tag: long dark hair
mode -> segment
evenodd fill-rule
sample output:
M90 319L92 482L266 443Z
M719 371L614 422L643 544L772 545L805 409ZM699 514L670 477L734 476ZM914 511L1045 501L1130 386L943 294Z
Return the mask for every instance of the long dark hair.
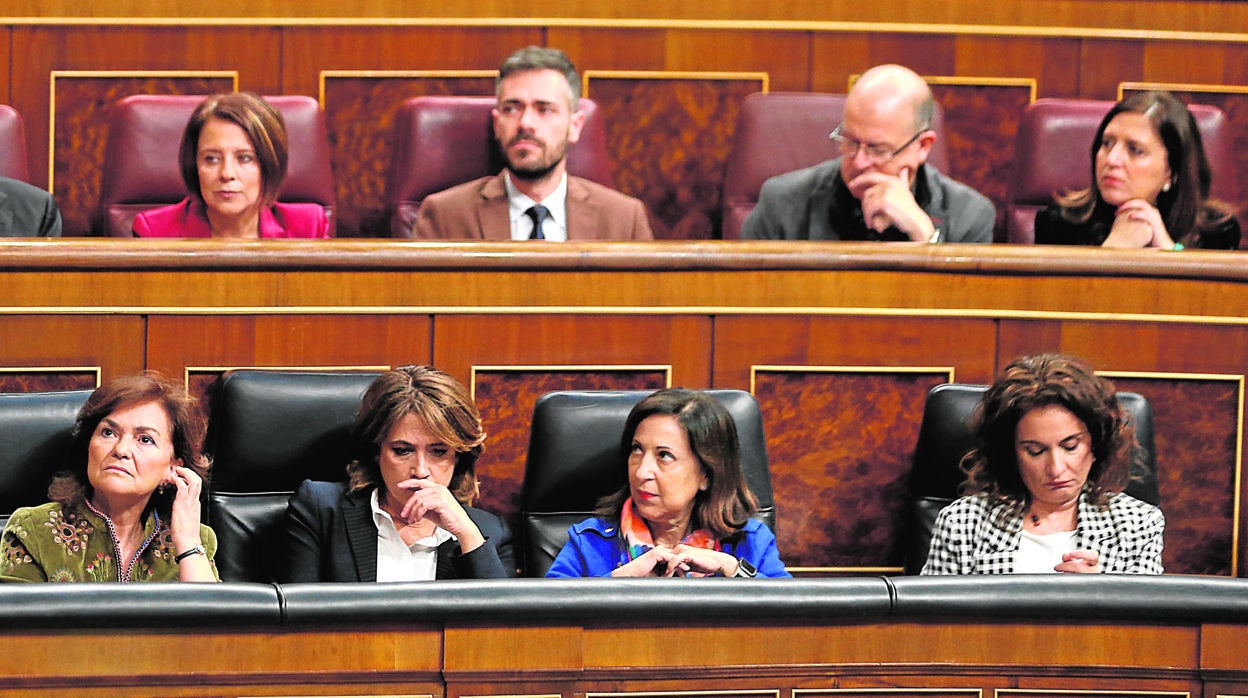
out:
M1223 203L1209 200L1212 175L1195 118L1183 103L1171 93L1164 91L1150 91L1132 94L1115 104L1101 122L1090 147L1092 187L1055 197L1064 218L1072 222L1083 223L1091 219L1112 219L1114 207L1104 201L1096 183L1096 162L1105 129L1116 116L1123 113L1139 113L1146 117L1157 132L1167 152L1167 160L1171 175L1171 187L1158 195L1157 207L1165 224L1173 239L1187 247L1200 247L1202 231L1223 221L1232 214L1230 207Z

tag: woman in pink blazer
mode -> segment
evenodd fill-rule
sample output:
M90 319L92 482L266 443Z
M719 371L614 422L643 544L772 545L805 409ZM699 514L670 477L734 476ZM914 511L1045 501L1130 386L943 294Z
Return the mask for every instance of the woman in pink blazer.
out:
M190 196L178 203L137 215L132 228L136 237L329 238L329 220L322 205L306 203L276 203L276 196L288 166L287 135L282 115L261 97L247 91L209 96L199 105L188 121L179 149L179 167Z

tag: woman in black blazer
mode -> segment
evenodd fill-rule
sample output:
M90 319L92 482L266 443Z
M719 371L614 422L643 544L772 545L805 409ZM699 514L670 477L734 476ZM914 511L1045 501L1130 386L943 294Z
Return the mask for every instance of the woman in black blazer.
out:
M268 559L273 563L272 576L276 582L375 582L467 578L503 578L515 574L510 532L501 518L471 506L479 494L474 465L483 447L485 434L477 408L463 386L448 374L426 366L406 366L383 373L367 388L354 424L355 459L347 466L348 483L305 481L291 500Z

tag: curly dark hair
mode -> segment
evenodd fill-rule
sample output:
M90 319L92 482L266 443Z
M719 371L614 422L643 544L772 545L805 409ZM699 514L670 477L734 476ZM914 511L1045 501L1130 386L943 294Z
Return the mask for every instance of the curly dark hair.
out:
M1090 435L1093 462L1085 486L1094 504L1102 507L1111 496L1125 489L1131 460L1137 448L1134 427L1117 401L1115 388L1111 382L1095 375L1087 363L1076 357L1060 354L1039 354L1017 358L1008 365L989 389L976 409L970 424L976 447L963 458L962 467L968 476L962 487L963 494L987 493L993 500L1013 505L1010 511L1022 511L1030 504L1031 496L1024 483L1018 465L1015 442L1017 426L1023 416L1034 409L1054 405L1066 408L1084 424Z

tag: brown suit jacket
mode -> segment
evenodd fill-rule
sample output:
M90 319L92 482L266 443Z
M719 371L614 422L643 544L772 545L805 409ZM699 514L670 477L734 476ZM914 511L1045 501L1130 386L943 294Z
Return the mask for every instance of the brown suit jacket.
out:
M422 203L415 224L413 237L418 239L507 241L511 239L508 201L503 173L494 176L477 179L428 196ZM569 175L566 200L568 240L652 240L653 236L644 205L641 201L585 179Z

